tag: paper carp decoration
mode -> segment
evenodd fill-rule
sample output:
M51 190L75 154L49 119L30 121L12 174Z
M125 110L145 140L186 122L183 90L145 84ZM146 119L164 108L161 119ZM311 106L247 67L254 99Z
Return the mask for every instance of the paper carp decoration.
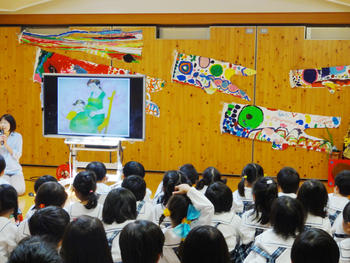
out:
M221 124L221 133L229 133L241 137L271 142L273 149L283 150L290 146L300 147L315 151L330 152L332 148L332 144L321 139L306 134L303 130L310 128L336 128L340 126L341 117L333 117L305 114L272 109L251 105L245 105L234 103L224 104L222 115Z
M126 62L135 62L140 61L143 44L142 30L138 31L126 32L119 30L88 31L78 30L73 30L61 34L53 35L47 35L30 33L25 31L22 32L19 37L19 42L22 43L37 46L41 48L51 48L74 51L80 51L107 58L114 58L122 60Z
M228 94L250 101L250 97L231 82L230 79L233 75L250 76L256 74L255 70L227 62L220 61L210 58L193 55L189 55L178 53L176 51L172 75L172 81L193 85L205 90L209 94L213 94L216 90Z
M326 87L332 94L337 90L341 90L341 87L350 87L350 66L338 66L336 67L329 67L321 68L307 69L291 70L289 74L290 76L290 84L292 88L298 87L307 88L321 88Z
M124 69L117 68L110 66L104 65L82 60L73 59L56 53L48 52L40 49L37 53L36 62L34 68L34 81L41 83L42 81L42 73L61 73L84 74L118 74L122 75L126 74L131 75L135 75L140 74ZM165 81L163 80L147 76L146 77L146 94L147 98L146 103L146 113L154 116L159 117L160 113L159 107L155 103L151 101L150 93L159 92L165 85Z

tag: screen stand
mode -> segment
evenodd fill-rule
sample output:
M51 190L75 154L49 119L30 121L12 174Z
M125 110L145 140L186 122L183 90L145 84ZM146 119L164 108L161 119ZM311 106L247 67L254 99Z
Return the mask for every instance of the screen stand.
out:
M124 147L122 147L120 140L113 139L107 138L98 138L84 137L82 138L66 138L64 143L68 145L70 150L69 163L70 170L70 174L69 178L60 181L61 184L64 185L72 184L78 168L84 168L91 162L78 161L77 157L78 151L95 151L112 152L116 152L117 159L116 162L104 163L108 171L109 170L116 170L116 174L107 174L108 182L117 182L121 181L122 172L123 166L122 167L121 157Z

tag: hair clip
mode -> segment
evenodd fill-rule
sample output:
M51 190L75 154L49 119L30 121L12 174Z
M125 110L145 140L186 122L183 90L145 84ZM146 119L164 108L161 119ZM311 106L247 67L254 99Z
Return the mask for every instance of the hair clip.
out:
M93 190L90 190L89 193L90 194L94 192Z
M247 179L247 175L244 175L243 178L246 179Z
M169 217L171 214L170 210L167 208L166 208L163 210L163 214L165 217Z
M45 204L41 204L40 203L39 208L45 208Z
M272 184L273 182L274 181L270 179L266 181L266 184Z

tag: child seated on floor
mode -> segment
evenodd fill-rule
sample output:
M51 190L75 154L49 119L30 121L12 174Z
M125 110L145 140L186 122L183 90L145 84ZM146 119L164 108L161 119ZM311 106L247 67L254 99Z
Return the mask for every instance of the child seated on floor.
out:
M277 177L277 182L280 190L281 190L278 195L279 196L289 196L293 198L296 198L298 189L299 189L300 177L298 173L294 168L290 167L284 167L278 172Z
M0 155L0 185L5 184L9 184L3 177L5 171L6 165L6 164L5 160L1 154Z
M346 206L344 208L342 214L343 212L342 219L342 228L344 232L344 235L341 241L338 242L338 246L340 251L340 258L339 263L345 263L350 262L350 202L348 202Z
M94 172L96 177L96 193L98 197L98 203L102 205L103 205L105 199L111 188L110 186L106 184L107 180L107 175L106 177L107 170L105 166L102 162L92 162L87 165L86 170Z
M225 179L221 179L221 175L219 171L214 167L209 167L205 169L203 173L203 177L201 180L200 179L196 185L196 189L200 191L201 191L204 195L209 185L216 182L221 182L225 184L226 184L227 180Z

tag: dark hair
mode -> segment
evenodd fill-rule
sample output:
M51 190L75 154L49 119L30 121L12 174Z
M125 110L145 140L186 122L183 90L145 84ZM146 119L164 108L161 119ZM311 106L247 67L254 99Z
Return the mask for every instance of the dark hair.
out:
M165 206L175 189L175 186L185 183L191 185L190 180L182 172L173 170L172 170L165 172L163 179L163 191L164 195L161 198L161 203Z
M255 196L254 207L254 211L256 215L255 219L258 219L258 222L262 224L267 224L270 220L271 207L273 202L278 196L278 192L277 183L270 177L262 177L255 182L253 186L253 195Z
M187 176L187 177L191 183L191 186L197 183L199 176L195 168L192 164L183 164L179 169L183 174Z
M21 240L17 247L11 253L9 258L8 263L61 263L63 262L56 249L50 244L45 242L41 237L37 236L30 236Z
M177 194L170 197L167 207L169 209L170 213L170 218L173 226L177 226L177 225L181 224L182 220L187 216L188 208L191 203L190 199L186 195L182 194ZM161 224L164 218L163 215L162 215L159 221L159 224Z
M0 122L3 119L5 119L8 123L9 121L10 127L9 131L10 133L15 131L16 129L16 122L13 116L9 114L5 114L0 117Z
M214 206L215 210L215 213L228 212L231 210L233 199L232 192L230 188L225 184L221 182L216 182L212 184L207 188L205 195L211 202Z
M136 219L137 215L136 208L136 199L131 191L122 187L118 187L120 188L113 189L109 192L106 198L104 203L102 216L103 222L107 224L111 224L115 222L119 224L124 222L130 219Z
M230 263L228 248L224 237L220 231L216 228L208 225L198 226L192 229L184 241L180 248L180 255L182 263Z
M339 249L336 242L334 240L328 233L320 229L312 228L302 233L295 239L291 251L291 259L293 263L338 263L339 257Z
M208 186L213 183L218 181L226 184L227 180L225 179L223 180L222 181L220 172L214 167L209 167L205 169L203 173L203 178L200 180L199 181L196 186L196 189L200 190L204 188L205 185Z
M343 211L343 219L345 223L349 223L350 221L350 202L348 202L344 208Z
M0 174L4 171L6 167L6 163L4 158L0 153Z
M286 239L289 237L295 237L299 233L301 233L304 229L304 225L306 216L302 205L300 201L294 198L286 196L281 196L274 200L271 210L270 221L273 228L276 233L280 235Z
M130 175L137 175L142 177L143 179L145 176L145 171L144 166L140 163L135 161L131 161L129 162L128 162L124 165L123 170L124 177L126 177Z
M130 175L124 179L121 186L129 190L133 193L136 198L136 201L140 201L144 199L146 192L146 185L145 181L142 177L135 175Z
M284 193L297 193L299 186L300 181L300 177L298 173L294 168L290 167L284 167L278 172L277 177L277 182L278 184L281 188Z
M92 83L97 84L95 85L99 86L100 89L100 80L98 79L89 79L87 83L87 86L91 84Z
M40 177L35 181L34 186L34 190L36 194L39 188L43 183L50 182L58 182L56 178L50 175L44 175Z
M252 185L257 179L264 176L264 173L263 169L259 164L255 163L249 163L243 168L241 176L242 176L242 178L238 185L238 192L240 196L244 197L245 195L245 181L246 179L248 183Z
M1 185L0 186L0 214L2 214L6 213L11 210L13 210L13 215L16 220L17 220L18 210L18 197L17 192L14 187L8 184L3 184Z
M163 233L159 227L152 222L145 220L137 220L133 222L126 225L121 232L120 237L119 244L121 252L122 262L125 263L156 263L159 257L162 253L165 238Z
M83 201L87 200L88 201L86 205L84 205L86 209L92 209L96 207L98 203L98 198L95 192L96 190L96 177L94 172L90 171L82 171L77 174L74 179L73 184L74 189L80 194L83 199Z
M325 208L327 204L328 200L328 194L326 189L324 185L318 180L314 179L311 179L304 182L298 190L297 199L300 200L304 207L306 213L310 213L316 216L321 216L319 217L325 218L327 214Z
M81 216L69 223L64 234L60 253L65 263L95 263L99 262L108 263L112 263L113 261L110 248L109 248L104 228L100 220L96 218L88 216Z
M52 243L56 245L61 241L66 227L70 221L69 214L65 210L60 207L49 206L36 211L30 218L29 221L29 228L31 235L38 235L43 237L47 241Z
M91 171L95 173L96 179L98 181L102 181L106 176L107 170L105 164L101 162L98 162L94 161L96 162L91 162L86 166L86 170L87 170Z
M341 195L346 196L350 195L350 170L344 170L342 171L336 175L335 180L335 186L337 186Z
M67 199L67 194L63 186L56 182L47 182L42 184L39 188L35 197L35 205L36 209L39 209L41 205L44 205L44 207L49 206L57 206L62 207L65 203Z

